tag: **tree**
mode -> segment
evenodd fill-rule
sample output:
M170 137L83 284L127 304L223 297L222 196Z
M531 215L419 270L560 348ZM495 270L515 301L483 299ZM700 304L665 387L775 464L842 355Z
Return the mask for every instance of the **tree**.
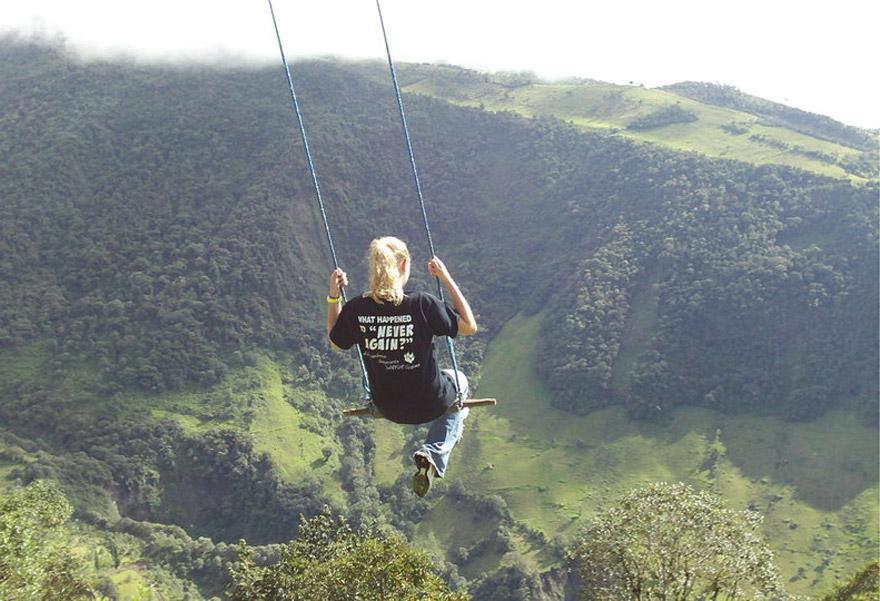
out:
M326 508L321 514L310 519L303 518L298 539L282 546L280 562L269 566L258 566L251 552L243 542L239 549L239 562L231 569L232 583L229 588L230 598L235 601L270 599L274 601L353 601L363 599L381 599L385 601L468 601L466 593L452 592L437 574L424 552L410 548L401 536L384 534L370 527L356 532L343 518L334 518Z
M850 581L837 587L831 594L823 597L822 601L873 601L880 598L880 562L874 562L868 564L852 577Z
M84 562L65 547L64 525L72 513L72 507L55 484L41 481L13 493L0 497L0 598L9 601L72 601L97 598L82 575Z
M583 599L597 601L654 600L677 601L727 601L737 599L764 601L790 599L783 589L772 553L757 533L762 517L754 512L737 512L725 508L718 497L682 484L655 483L628 493L616 505L597 516L582 533L571 555L579 562L583 585Z

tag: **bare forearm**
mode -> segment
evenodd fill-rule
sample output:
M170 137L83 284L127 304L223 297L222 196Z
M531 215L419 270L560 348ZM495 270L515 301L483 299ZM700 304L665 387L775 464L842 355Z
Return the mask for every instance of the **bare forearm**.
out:
M329 335L336 323L342 310L342 296L341 289L348 285L347 274L337 267L331 274L329 282L327 317L327 334Z
M428 261L428 270L431 275L438 278L441 283L448 289L454 306L460 317L459 324L458 333L465 336L475 334L477 330L476 320L469 304L442 261L438 257L434 256Z
M463 335L471 335L477 332L477 324L474 315L470 306L454 279L450 276L444 283L449 293L454 306L460 317L459 333Z
M340 301L335 303L327 303L327 333L329 337L329 335L336 323L341 312L342 305Z

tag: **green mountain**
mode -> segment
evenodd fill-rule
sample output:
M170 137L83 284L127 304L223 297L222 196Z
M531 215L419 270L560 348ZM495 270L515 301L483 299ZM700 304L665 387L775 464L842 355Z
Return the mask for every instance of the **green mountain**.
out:
M861 182L876 179L878 152L877 134L843 124L832 119L745 94L729 86L688 81L652 90L639 85L616 85L594 80L546 82L528 73L489 74L452 66L420 65L401 65L399 71L403 87L408 92L440 98L459 105L475 106L492 111L510 111L526 116L553 116L587 131L596 130L681 151L696 152L710 157L734 159L758 165L771 164L792 166L819 174ZM368 64L362 66L378 81L387 77L380 65Z
M325 503L359 523L379 520L434 553L447 578L482 599L562 599L568 594L563 547L590 515L639 483L671 478L713 489L738 508L754 507L767 515L764 531L794 592L814 594L828 589L873 557L877 529L877 183L876 162L860 163L873 134L770 109L758 102L691 100L684 93L580 82L564 86L425 65L402 65L407 106L435 240L477 310L484 334L461 344L462 364L501 405L473 415L450 477L425 501L411 495L405 449L423 430L338 417L359 395L353 358L329 353L323 340L323 292L330 264L281 68L166 67L76 60L60 49L11 38L0 41L0 450L0 490L41 477L58 480L74 504L84 548L94 548L94 570L129 598L148 585L175 597L219 595L238 538L247 538L267 560L297 531L300 514L316 515ZM390 231L410 241L418 263L427 258L393 96L379 65L315 61L295 65L295 73L338 252L357 289L364 286L364 250L373 236ZM791 146L771 161L759 135ZM710 149L712 136L733 145L727 155ZM731 122L752 132L749 136L720 128ZM805 156L816 150L835 160Z

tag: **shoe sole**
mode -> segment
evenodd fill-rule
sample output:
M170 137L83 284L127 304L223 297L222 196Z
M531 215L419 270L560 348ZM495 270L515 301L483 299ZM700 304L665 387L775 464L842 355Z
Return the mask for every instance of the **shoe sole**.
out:
M428 473L430 466L426 467L420 467L417 473L413 477L413 482L412 484L413 490L417 495L421 497L425 496L430 488L431 482Z
M420 497L424 497L430 489L433 473L433 466L425 456L417 454L414 458L418 469L417 473L413 477L412 487L414 492Z

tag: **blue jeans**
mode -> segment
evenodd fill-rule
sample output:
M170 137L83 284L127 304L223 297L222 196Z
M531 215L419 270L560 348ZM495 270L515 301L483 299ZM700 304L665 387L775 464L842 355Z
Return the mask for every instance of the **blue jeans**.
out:
M463 423L469 412L469 408L459 409L457 402L442 415L431 422L425 443L413 454L413 458L419 455L427 458L435 468L438 476L442 478L446 470L452 450L461 438L463 431ZM465 374L458 371L458 384L462 391L462 398L469 398L469 384ZM370 415L375 418L383 418L382 414L374 404L369 403ZM451 369L446 369L441 372L452 381L455 382L455 372Z
M443 477L447 467L452 450L461 438L463 431L463 424L469 412L468 408L460 409L456 403L443 415L431 422L425 443L413 454L414 459L417 454L426 457L435 467L438 477ZM458 383L465 399L469 397L469 386L466 376L459 370L458 375ZM455 372L450 369L445 369L443 373L455 382Z

